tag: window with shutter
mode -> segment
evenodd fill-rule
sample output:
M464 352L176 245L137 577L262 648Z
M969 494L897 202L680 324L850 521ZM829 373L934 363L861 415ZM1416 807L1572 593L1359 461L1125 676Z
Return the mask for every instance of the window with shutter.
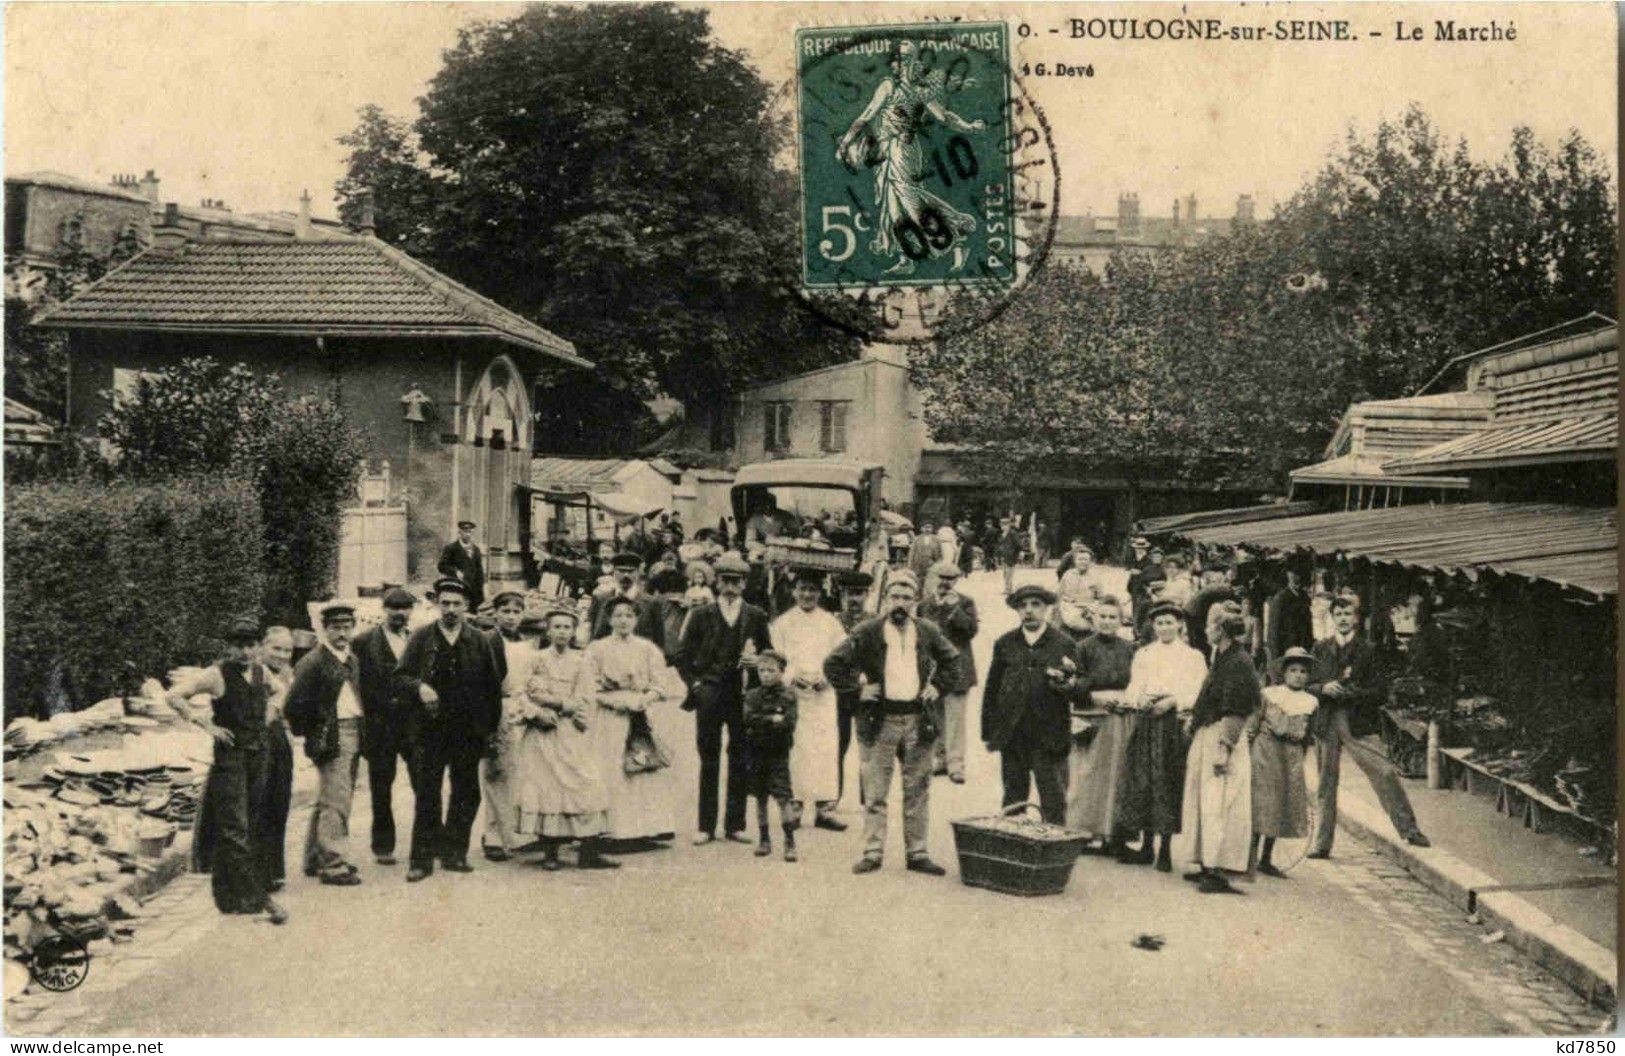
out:
M828 453L841 453L847 450L846 430L849 401L823 401L820 406L821 414L821 429L820 442L822 451Z
M767 451L784 451L790 448L791 404L787 402L770 402L765 405L764 446Z

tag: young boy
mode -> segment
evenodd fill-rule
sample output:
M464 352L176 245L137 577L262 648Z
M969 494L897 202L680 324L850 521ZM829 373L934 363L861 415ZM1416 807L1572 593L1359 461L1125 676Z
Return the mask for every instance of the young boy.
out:
M760 684L746 694L743 701L749 780L747 793L756 795L759 838L755 856L766 857L772 850L768 827L768 797L777 800L785 837L785 860L792 863L798 860L794 837L799 821L799 810L792 802L790 754L797 717L797 695L782 681L787 662L784 656L772 650L764 650L756 656L756 670Z

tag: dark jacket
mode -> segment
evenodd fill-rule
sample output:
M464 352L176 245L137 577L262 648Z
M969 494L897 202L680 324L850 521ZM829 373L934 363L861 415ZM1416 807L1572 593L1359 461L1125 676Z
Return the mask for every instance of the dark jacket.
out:
M1192 713L1192 730L1198 730L1215 722L1225 722L1224 741L1234 747L1247 718L1260 708L1262 702L1260 685L1249 654L1239 644L1233 643L1215 657L1195 702Z
M1056 689L1047 673L1051 669L1063 669L1063 661L1070 659L1077 670L1082 666L1076 643L1071 637L1047 623L1036 642L1029 646L1019 626L995 641L983 696L982 709L982 739L993 751L1000 751L1019 734L1032 747L1065 753L1070 747L1070 718L1073 702L1087 700L1087 687L1074 679L1063 688Z
M391 649L382 625L378 625L358 636L352 641L351 650L359 665L362 707L369 721L386 722L400 717L402 710L398 705L394 675L398 660Z
M798 706L796 694L782 683L773 687L757 686L744 695L742 711L746 737L753 749L760 751L788 751L793 745L793 735L798 716ZM774 715L784 716L783 724L777 724L772 721Z
M1080 683L1086 690L1123 690L1129 685L1133 656L1136 650L1135 644L1116 635L1091 634L1079 643Z
M1329 722L1334 705L1344 707L1356 713L1369 712L1382 702L1384 693L1376 649L1363 635L1356 633L1347 646L1340 647L1335 636L1316 642L1311 650L1315 662L1305 690L1320 700L1323 706L1316 711L1317 729ZM1324 686L1331 681L1340 681L1345 691L1336 698L1324 695ZM1372 716L1368 714L1364 717L1369 722Z
M348 682L360 703L361 689L359 661L353 647L344 663L325 645L319 644L295 664L292 682L285 698L284 716L291 733L306 738L305 753L313 762L322 763L337 755L337 702L341 688Z
M712 602L693 610L684 627L682 645L677 655L677 668L693 691L702 685L713 686L738 685L739 670L738 662L745 642L753 642L758 652L772 648L768 616L762 609L748 602L743 602L736 626L729 629L718 603Z
M1286 650L1293 647L1311 648L1313 644L1311 601L1308 592L1303 590L1293 591L1284 588L1271 596L1266 603L1265 618L1268 629L1267 646L1271 661L1277 661Z
M477 545L471 547L472 554L462 546L460 541L454 540L443 548L437 567L439 575L460 579L469 591L469 611L476 610L484 600L485 573L482 552Z
M440 698L436 720L484 737L497 729L501 713L502 682L506 672L506 660L503 650L492 642L490 636L465 621L455 644L448 645L437 622L418 629L412 635L395 673L396 693L414 715L427 715L419 689L426 682L433 684L435 672L444 660L456 674L456 682L448 695L446 687L434 686Z
M836 648L824 662L825 677L837 691L857 691L860 687L860 675L866 684L883 686L887 647L884 631L885 617L873 617L858 625L844 642ZM933 684L940 693L956 692L952 687L957 676L955 662L959 653L936 625L927 620L915 620L918 673L921 687Z
M966 692L978 682L972 648L979 626L979 619L974 600L958 594L955 601L948 607L938 603L934 598L918 605L919 618L935 623L959 653L953 666L958 674L953 692Z

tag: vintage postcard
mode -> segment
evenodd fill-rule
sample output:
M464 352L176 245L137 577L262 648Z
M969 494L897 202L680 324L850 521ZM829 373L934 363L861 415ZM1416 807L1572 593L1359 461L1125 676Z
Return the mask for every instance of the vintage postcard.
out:
M17 1040L120 1038L134 1054L217 1039L626 1038L1147 1038L1520 1037L1612 1053L1618 996L1618 10L1604 3L9 3L4 10L4 1032Z

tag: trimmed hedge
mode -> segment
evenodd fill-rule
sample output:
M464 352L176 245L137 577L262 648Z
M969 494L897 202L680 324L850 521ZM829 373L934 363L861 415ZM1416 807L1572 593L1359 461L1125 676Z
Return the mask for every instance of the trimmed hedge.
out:
M82 708L120 691L124 662L133 661L140 676L162 675L177 664L205 662L217 655L225 622L238 614L258 620L265 589L261 511L253 485L222 477L201 476L142 483L73 482L17 486L7 489L4 520L4 602L5 704L7 717Z

